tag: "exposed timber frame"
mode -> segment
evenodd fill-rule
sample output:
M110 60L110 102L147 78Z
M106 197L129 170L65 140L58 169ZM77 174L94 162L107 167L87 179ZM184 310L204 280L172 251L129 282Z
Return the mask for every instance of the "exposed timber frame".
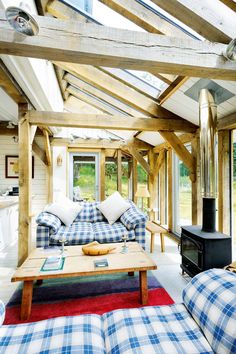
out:
M81 24L71 21L63 21L58 19L41 16L34 16L41 30L37 36L24 38L21 36L15 36L14 29L6 22L5 13L1 10L0 17L0 54L5 54L41 58L49 60L57 60L67 62L74 62L91 65L95 62L99 66L106 66L140 70L147 70L152 66L153 71L180 75L186 76L209 77L213 79L236 80L236 64L225 60L222 54L226 49L226 45L219 43L202 42L190 39L180 38L175 38L175 52L173 55L173 37L147 33L138 33L133 31L116 29L92 24ZM113 50L112 42L116 47L116 51ZM60 30L60 36L57 35Z
M160 118L140 117L142 118L133 117L128 120L123 116L99 115L91 115L72 113L56 112L34 111L28 112L29 122L34 125L39 125L43 127L49 126L60 127L72 127L95 128L108 129L125 130L160 131L158 130L195 132L198 127L193 124L180 118L172 119L174 118Z

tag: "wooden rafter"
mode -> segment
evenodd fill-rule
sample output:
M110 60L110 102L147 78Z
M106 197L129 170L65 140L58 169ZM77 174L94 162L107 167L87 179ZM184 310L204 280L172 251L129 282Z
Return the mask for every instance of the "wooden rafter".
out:
M220 1L230 8L235 12L236 12L236 5L235 1L231 0L220 0Z
M48 1L48 2L46 6L46 11L51 15L57 18L60 18L66 20L75 20L81 22L86 22L85 18L82 15L75 11L70 7L57 0Z
M210 1L200 0L196 1L182 0L151 0L156 4L178 19L204 37L209 40L212 41L224 43L229 43L230 39L236 37L236 14L234 18L233 15L235 15L228 10L224 6L220 7L220 2L216 6L215 1Z
M67 73L64 77L65 80L70 84L77 87L85 92L94 96L107 103L116 109L118 109L121 113L123 112L129 115L133 116L137 115L138 111L134 109L130 106L117 99L106 93L100 89L88 83L69 73Z
M65 101L64 105L64 109L69 112L83 114L81 113L88 114L103 114L103 113L100 109L96 108L90 104L81 100L74 96L70 95L69 95L68 99Z
M124 130L132 130L155 131L159 130L170 131L184 131L193 132L196 130L196 126L190 122L179 119L167 119L143 117L139 118L131 117L133 118L127 119L126 117L120 116L100 115L57 112L35 111L29 111L28 115L30 123L34 125L62 127L73 127L94 128Z
M161 94L158 98L158 101L160 105L161 105L177 91L188 79L188 77L184 76L178 76Z
M1 59L0 61L0 87L17 103L25 103L27 102L26 98L23 93L18 84L17 84L15 80L2 61Z
M236 112L233 113L228 115L218 120L218 130L220 130L225 129L223 130L235 129L236 127Z
M5 13L1 10L0 17L0 53L5 54L39 58L92 65L105 66L115 67L146 71L152 66L153 71L165 73L229 80L236 80L236 64L225 60L222 54L226 49L225 45L218 43L202 42L194 40L182 38L175 38L173 51L173 37L139 32L118 29L91 24L81 24L71 21L63 21L58 19L39 16L34 16L41 30L37 36L24 38L15 35L15 31L8 23L5 17Z
M104 113L114 115L118 113L117 110L116 110L107 104L97 99L93 96L87 94L86 92L79 90L75 87L71 85L69 85L66 90L67 90L68 93L98 109Z
M193 176L195 173L195 161L191 154L178 137L172 132L167 132L159 131L159 132L163 137L170 145L185 165L190 171L190 177L193 181L194 180Z
M89 66L77 64L68 63L56 62L57 65L61 67L65 70L84 80L88 83L100 89L127 104L131 106L135 109L147 115L161 117L178 117L175 114L158 105L156 100L152 99L141 93L131 88L125 84L105 73L96 68Z

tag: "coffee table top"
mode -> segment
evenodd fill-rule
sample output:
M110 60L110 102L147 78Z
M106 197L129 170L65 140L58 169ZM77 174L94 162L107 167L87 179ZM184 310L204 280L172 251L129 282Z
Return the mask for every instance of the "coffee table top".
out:
M38 248L33 250L22 265L15 272L11 280L12 282L19 281L23 281L39 279L79 276L86 276L98 274L102 274L139 271L154 270L158 268L152 259L142 248L137 242L129 242L127 245L129 250L127 254L122 254L121 250L123 243L112 243L111 245L117 248L107 255L95 256L85 256L82 251L82 246L66 246L65 249L67 255L65 259L63 270L45 271L40 271L45 259L50 256L55 256L59 254L59 250L54 250ZM94 261L106 258L108 262L108 267L100 268L95 268Z

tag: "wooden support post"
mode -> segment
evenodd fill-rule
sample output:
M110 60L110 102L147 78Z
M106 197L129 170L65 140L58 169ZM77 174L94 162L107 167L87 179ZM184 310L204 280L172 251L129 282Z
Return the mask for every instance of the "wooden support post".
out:
M122 193L122 153L120 149L118 149L117 152L117 189L120 194Z
M155 220L155 215L154 210L153 210L156 204L157 196L157 192L155 187L156 187L154 179L154 173L153 175L154 167L154 158L155 160L154 154L152 150L151 149L148 153L148 159L150 168L152 172L152 174L150 175L148 175L148 189L150 194L150 198L148 199L149 217L150 221Z
M230 136L231 132L226 130L218 131L218 162L219 160L218 167L218 196L219 194L218 203L218 231L230 235L230 212L229 214L230 206L230 147Z
M31 238L31 187L32 165L32 148L30 143L31 141L31 131L29 123L25 116L28 109L28 104L19 104L19 127L18 125L19 133L19 227L18 250L18 266L20 266L27 257L29 253Z
M49 136L48 131L45 129L43 129L43 133L45 138L45 149L47 161L48 166L50 166L52 161L51 154L51 150Z
M105 149L101 149L100 156L100 201L106 200L105 199L105 162L106 156Z
M195 225L201 225L202 205L201 189L200 178L200 147L199 136L197 136L192 140L191 145L191 154L192 156L195 160L195 179L192 183L192 224Z
M167 164L168 184L168 230L172 230L173 224L173 211L172 204L173 206L172 195L172 190L173 192L172 183L172 175L173 171L172 160L173 154L172 149L169 149L167 152Z
M46 166L47 180L47 201L48 203L52 203L53 199L53 165L51 164L50 166Z
M138 178L137 173L137 161L133 156L132 169L132 199L135 204L137 204L137 197L135 196L137 191Z
M128 198L131 199L132 199L132 160L129 160L128 163Z
M165 183L166 185L165 168L165 163L163 163L160 169L160 175L159 173L160 183L160 223L162 224L166 224L166 188Z

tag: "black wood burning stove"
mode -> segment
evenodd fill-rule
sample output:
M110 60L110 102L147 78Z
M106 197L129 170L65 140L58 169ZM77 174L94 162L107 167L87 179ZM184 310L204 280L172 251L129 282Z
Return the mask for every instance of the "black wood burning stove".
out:
M202 231L201 226L195 225L190 226L182 226L181 243L181 248L182 262L181 267L183 272L185 272L191 276L193 276L205 270L212 268L221 268L226 265L231 263L231 237L221 233L217 232L206 232Z
M216 106L213 95L207 89L202 89L200 93L200 141L201 163L201 181L203 192L203 203L202 226L195 225L182 227L181 239L182 271L188 273L191 277L205 270L212 268L221 268L230 263L232 260L231 237L222 233L216 232L215 226L216 208L215 204L216 190L216 156L217 136L216 132L217 126Z

